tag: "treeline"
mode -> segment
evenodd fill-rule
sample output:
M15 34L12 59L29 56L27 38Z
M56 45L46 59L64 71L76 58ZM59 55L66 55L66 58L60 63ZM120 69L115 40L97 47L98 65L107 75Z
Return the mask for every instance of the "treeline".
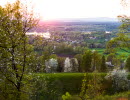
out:
M41 56L35 54L32 58L30 63L32 64L30 70L32 69L32 71L37 73L38 72L46 72L45 68L46 69L47 68L46 61L52 60L56 60L54 61L52 61L50 67L52 67L52 69L55 65L56 66L56 70L53 72L65 72L64 69L65 71L65 66L69 67L67 68L72 68L76 65L78 70L72 71L71 70L67 72L95 72L93 71L102 72L108 72L114 69L115 68L121 69L125 68L129 70L130 69L129 64L129 56L128 58L125 63L124 60L124 59L120 57L122 56L118 56L114 53L111 53L107 55L104 55L100 54L96 51L87 50L82 54L78 54L72 57L78 61L78 64L74 65L72 64L76 62L71 62L72 56L71 58L65 57L60 57L55 54L51 54L51 56L48 52L44 52ZM69 61L66 61L66 59L69 59ZM68 64L70 65L67 65Z

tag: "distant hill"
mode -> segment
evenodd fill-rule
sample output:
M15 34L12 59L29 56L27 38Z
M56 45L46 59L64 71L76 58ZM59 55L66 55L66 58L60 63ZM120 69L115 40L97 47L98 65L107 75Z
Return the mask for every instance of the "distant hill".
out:
M116 18L102 17L99 17L95 18L75 18L77 19L73 18L75 19L71 18L67 18L54 20L48 21L46 22L118 22L118 19Z

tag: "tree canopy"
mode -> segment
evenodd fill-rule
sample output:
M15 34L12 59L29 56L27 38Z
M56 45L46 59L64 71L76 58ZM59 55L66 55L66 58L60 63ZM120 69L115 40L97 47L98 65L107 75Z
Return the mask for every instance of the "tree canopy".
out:
M1 90L3 90L1 94L2 95L1 99L6 93L6 98L10 98L14 100L17 99L19 99L22 91L27 90L25 89L26 85L25 78L25 74L27 73L28 61L30 59L31 49L27 39L26 32L27 32L36 26L38 22L33 16L33 13L29 12L27 9L27 7L22 5L19 0L16 1L16 2L12 4L8 4L4 7L0 6L0 53L0 73L1 77L0 77L3 81L0 84L5 84L6 88L7 89L1 88Z

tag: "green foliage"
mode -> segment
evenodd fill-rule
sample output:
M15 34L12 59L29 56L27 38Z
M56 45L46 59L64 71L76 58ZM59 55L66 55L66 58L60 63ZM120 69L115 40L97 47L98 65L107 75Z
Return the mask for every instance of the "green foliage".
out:
M114 93L128 90L129 89L128 84L128 77L127 79L128 75L129 74L125 71L127 70L122 69L124 70L116 69L114 69L114 70L108 73L105 78L112 81L112 85L113 91Z
M107 70L106 63L105 65L106 62L104 54L102 57L101 67L100 68L100 72L106 72Z
M55 54L51 54L49 58L51 59L52 58L57 59L57 55Z
M68 93L70 92L66 92L65 95L62 95L62 100L83 100L77 96L73 95L73 96Z
M77 57L78 60L80 65L81 65L82 69L83 72L87 72L98 71L100 70L101 62L101 54L97 53L99 52L94 50L92 51L88 50L82 55L83 56L79 55L74 56Z
M89 50L87 51L83 54L82 62L83 70L86 72L90 72L91 71L92 57L92 52Z
M122 100L128 100L130 97L130 91L126 92L125 92L112 95L104 95L106 96L103 95L95 97L93 100L119 100L117 99Z
M35 94L31 97L34 98L31 100L40 100L40 98L44 99L45 100L56 100L68 91L72 96L76 95L80 93L79 98L80 96L80 98L84 96L86 89L87 91L88 82L91 85L94 81L94 76L93 74L95 73L87 73L85 77L84 78L85 73L59 73L51 74L53 73L48 74L42 73L38 73L40 74L34 74L33 79L34 83L35 83L33 87L35 87L36 90L32 92ZM113 95L114 93L113 85L111 80L106 80L104 77L108 74L104 73L96 73L97 75L96 74L95 78L99 77L101 77L97 79L101 79L101 84L94 85L97 87L97 89L101 86L102 87L98 89L100 90L100 89L102 90L98 92L101 93L103 92L104 95ZM94 90L90 85L89 89L90 89ZM130 75L128 75L128 79L130 79ZM99 90L95 90L97 91ZM100 81L99 82L100 84Z
M84 55L80 54L78 54L73 57L75 58L78 60L79 66L78 72L79 70L79 72L83 72L82 63L83 57L82 56Z
M109 63L110 61L112 65L114 65L113 69L115 67L120 67L121 62L121 58L117 57L115 53L109 53L111 54L107 55L107 60Z
M62 95L62 99L65 100L71 100L72 97L71 96L67 91L65 94L66 95Z
M107 61L113 62L113 59L117 57L116 56L115 53L110 53L107 57Z
M88 99L91 100L119 100L117 99L121 100L119 99L124 100L128 100L130 97L130 91L126 92L125 92L112 95L103 95L97 96L92 99ZM80 98L76 99L73 99L74 100L81 100ZM73 98L73 96L70 97ZM71 99L69 99L69 100L73 100ZM83 98L82 100L85 100Z
M81 44L81 46L78 46L74 47L74 52L77 54L83 54L86 50L87 52L88 48L83 46L83 48Z
M57 70L58 72L62 72L63 70L63 69L65 58L61 57L58 57L57 61L58 59L58 65Z
M31 97L32 100L56 100L64 94L67 92L65 91L67 91L73 95L74 94L78 94L80 91L81 83L83 76L83 74L81 73L59 73L51 74L53 73L47 74L43 73L39 74L41 73L37 74L34 74L33 77L32 84L33 82L33 87L35 87L34 91L33 92L32 90L33 94Z
M37 72L35 73L40 72L44 72L45 66L45 62L46 58L45 60L46 57L43 55L39 56L38 54L33 52L33 53L30 54L30 58L28 62L29 68L28 66L28 71L31 72Z
M34 50L36 51L40 51L41 50L42 52L43 48L43 38L39 36L36 36L34 40L33 47L34 45Z
M92 99L97 96L101 95L103 91L102 88L103 90L102 86L102 82L103 80L101 76L95 72L95 73L92 74L91 79L88 78L88 74L85 74L83 81L81 90L80 95L80 97L84 100L88 99Z
M126 52L130 53L129 51L130 47L130 41L129 34L130 36L129 31L130 25L130 21L129 17L125 16L118 16L120 20L122 23L119 29L119 33L116 35L118 36L110 40L107 44L107 49L111 49L118 48Z
M123 33L128 33L129 32L130 24L130 20L129 16L123 15L122 16L118 16L119 19L122 23L120 27L120 32Z
M60 43L60 45L59 43L54 51L55 53L60 54L73 54L74 52L72 45L69 44L69 45L65 43Z
M82 81L84 77L84 73L59 73L51 74L53 73L47 74L42 73L40 74L34 74L34 80L33 80L35 83L34 87L37 88L35 95L36 97L33 97L36 98L37 96L37 99L42 98L42 99L53 100L51 99L56 100L58 99L55 99L62 95L66 93L66 91L67 91L73 95L78 94L79 94L82 86L80 85L82 85ZM86 85L88 82L88 81L92 79L93 75L92 74L94 73L88 73L87 77L84 78L87 78L87 80ZM102 78L105 77L106 73L99 73L99 74ZM102 83L106 84L105 82ZM36 100L36 99L32 99L35 100Z
M92 53L92 64L91 62L92 66L92 71L97 71L95 70L99 71L100 70L101 62L101 56L97 51L93 50Z
M130 70L130 56L129 56L126 61L125 67L129 72Z
M1 81L0 84L1 88L0 86L1 91L0 96L3 96L3 98L10 100L11 99L15 100L19 100L24 96L25 96L25 100L30 96L25 94L30 91L28 91L29 86L27 84L29 79L27 79L26 74L28 74L27 67L28 69L29 63L30 55L32 51L32 45L31 47L28 43L28 40L26 34L26 32L33 28L37 25L37 20L34 19L33 14L28 12L25 6L22 5L19 0L16 1L16 2L12 4L8 4L4 7L1 7L0 5L0 21L1 19L0 28L0 53L1 51L0 57L0 61L1 65L0 72L1 78L0 76ZM3 86L1 84L5 84L5 85L4 89ZM7 96L5 98L4 94L5 95Z
M53 74L49 73L51 74L35 74L34 79L36 77L40 77L41 81L42 79L42 78L47 80L50 84L52 83L56 80L57 80L61 83L63 88L62 91L65 93L67 90L68 92L73 94L74 93L78 93L80 90L81 85L82 81L82 79L84 75L83 73L57 73ZM54 84L54 86L56 85L58 84ZM49 87L49 84L48 85Z

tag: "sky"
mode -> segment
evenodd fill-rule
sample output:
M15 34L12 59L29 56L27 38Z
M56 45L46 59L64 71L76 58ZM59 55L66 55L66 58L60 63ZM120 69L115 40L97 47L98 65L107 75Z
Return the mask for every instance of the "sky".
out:
M125 14L129 14L129 13L128 9L125 8L125 10L121 4L121 0L32 0L28 0L28 3L30 7L33 6L34 11L40 15L41 17L41 19L46 20L63 19L68 18L87 18L104 17L108 17L115 18L119 15ZM12 3L13 2L16 0L0 0L0 4L3 5L8 1ZM21 0L24 1L26 0ZM31 3L29 2L31 1Z

